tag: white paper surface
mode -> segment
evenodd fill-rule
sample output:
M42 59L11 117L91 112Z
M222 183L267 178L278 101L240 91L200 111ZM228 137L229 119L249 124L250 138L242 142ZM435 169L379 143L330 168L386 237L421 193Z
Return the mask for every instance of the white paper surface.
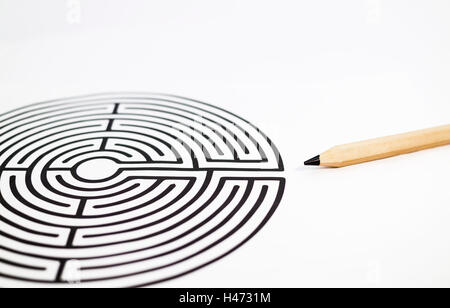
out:
M381 287L417 286L434 287L450 286L450 246L447 239L450 233L449 146L343 169L304 168L303 161L337 144L435 126L449 123L450 105L450 4L446 1L260 1L124 1L101 0L42 1L0 0L0 112L41 101L85 94L124 91L139 91L176 94L210 103L242 116L264 131L278 147L285 162L287 185L284 198L278 210L265 228L247 244L226 258L190 275L159 285L166 287Z

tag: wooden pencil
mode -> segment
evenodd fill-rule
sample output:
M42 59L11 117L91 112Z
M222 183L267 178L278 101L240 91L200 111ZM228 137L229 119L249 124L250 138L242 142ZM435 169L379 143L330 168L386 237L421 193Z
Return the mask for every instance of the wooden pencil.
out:
M343 167L362 163L391 157L446 145L450 145L450 125L446 125L433 128L416 131L402 134L379 138L358 142L337 146L305 162L305 165L312 165L330 167Z

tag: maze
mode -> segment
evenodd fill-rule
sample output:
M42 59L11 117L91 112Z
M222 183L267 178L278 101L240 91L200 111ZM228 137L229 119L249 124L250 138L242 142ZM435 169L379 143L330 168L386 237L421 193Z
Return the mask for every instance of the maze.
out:
M180 97L164 95L124 93L73 98L36 104L0 115L0 287L29 286L65 286L76 283L86 287L132 287L149 286L185 275L211 264L236 250L258 233L272 216L281 201L285 186L282 160L275 146L260 130L241 118L217 107Z

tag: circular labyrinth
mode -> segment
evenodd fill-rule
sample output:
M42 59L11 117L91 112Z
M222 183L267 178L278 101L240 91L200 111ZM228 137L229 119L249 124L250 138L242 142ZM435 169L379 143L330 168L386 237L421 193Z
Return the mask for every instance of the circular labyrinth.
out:
M283 165L280 155L270 140L250 123L226 111L207 104L175 96L144 94L116 94L73 98L31 105L0 116L0 286L55 286L78 282L87 287L124 287L147 286L185 275L221 259L247 242L266 224L280 203L284 190Z

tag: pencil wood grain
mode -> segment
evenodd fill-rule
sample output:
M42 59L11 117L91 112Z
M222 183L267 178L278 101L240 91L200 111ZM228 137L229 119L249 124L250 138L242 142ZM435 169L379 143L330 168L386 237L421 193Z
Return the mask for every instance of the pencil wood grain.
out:
M391 157L446 145L450 145L450 125L443 126L427 129L396 135L357 142L334 147L320 155L320 165L330 167L343 167L362 163Z

